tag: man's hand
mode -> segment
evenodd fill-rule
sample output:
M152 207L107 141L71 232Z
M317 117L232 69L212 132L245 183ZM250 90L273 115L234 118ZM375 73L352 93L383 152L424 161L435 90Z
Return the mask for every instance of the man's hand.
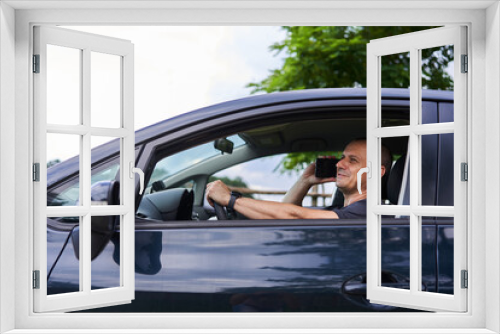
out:
M214 201L222 206L226 206L229 204L230 196L231 191L222 181L218 180L207 184L206 189L206 197L210 205L214 207Z
M282 201L284 203L288 203L293 204L298 206L302 206L302 202L304 198L307 194L309 190L313 185L323 183L336 181L336 177L326 178L319 178L315 176L315 170L316 164L312 163L305 169L303 173L293 186L287 192Z
M313 162L306 168L300 178L301 180L305 184L310 187L316 184L331 182L335 182L336 181L336 177L326 178L319 178L315 176L315 170L316 164L317 163Z

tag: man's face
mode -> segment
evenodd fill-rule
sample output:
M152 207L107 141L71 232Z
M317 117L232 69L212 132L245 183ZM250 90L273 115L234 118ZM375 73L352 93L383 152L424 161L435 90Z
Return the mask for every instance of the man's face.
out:
M366 141L356 141L347 145L340 160L337 164L337 179L336 183L338 188L345 194L349 194L357 192L357 174L360 169L366 166ZM362 189L366 189L366 175L363 175L362 181Z

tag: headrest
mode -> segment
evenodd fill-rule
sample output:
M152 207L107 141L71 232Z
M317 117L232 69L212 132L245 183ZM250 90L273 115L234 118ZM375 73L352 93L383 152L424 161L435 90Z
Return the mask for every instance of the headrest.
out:
M399 158L391 169L387 183L387 197L392 204L397 204L398 202L403 176L406 158L406 154L405 154Z

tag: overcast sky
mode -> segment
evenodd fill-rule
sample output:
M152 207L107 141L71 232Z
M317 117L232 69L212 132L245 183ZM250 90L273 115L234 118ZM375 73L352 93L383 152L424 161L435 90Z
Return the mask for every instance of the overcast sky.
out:
M270 45L285 38L285 33L279 27L267 26L194 26L128 27L87 26L83 27L63 27L105 36L129 40L134 44L135 130L198 108L250 95L250 89L245 87L248 83L260 81L268 75L270 70L279 68L283 61L282 56L275 57L269 50ZM72 49L52 46L49 50L48 69L48 122L58 124L75 124L79 122L79 53ZM92 78L100 77L92 82L92 110L99 106L103 109L96 118L92 116L92 126L107 126L116 124L119 117L119 69L116 56L93 58ZM57 158L63 160L78 154L78 140L70 135L49 135L48 139L47 162ZM107 138L95 139L91 146L101 145Z
M250 94L250 89L244 87L249 83L264 79L271 69L279 68L282 63L282 56L275 57L269 50L270 45L285 38L285 32L278 27L266 26L169 26L165 27L65 27L112 37L129 40L135 45L135 128L138 129L173 116L216 103L247 96Z

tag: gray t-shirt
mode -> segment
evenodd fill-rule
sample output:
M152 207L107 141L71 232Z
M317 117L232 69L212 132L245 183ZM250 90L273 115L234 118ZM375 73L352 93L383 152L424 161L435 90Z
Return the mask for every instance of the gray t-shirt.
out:
M355 202L347 206L339 208L333 208L332 211L336 212L339 217L339 219L361 219L366 218L366 199L364 199Z

